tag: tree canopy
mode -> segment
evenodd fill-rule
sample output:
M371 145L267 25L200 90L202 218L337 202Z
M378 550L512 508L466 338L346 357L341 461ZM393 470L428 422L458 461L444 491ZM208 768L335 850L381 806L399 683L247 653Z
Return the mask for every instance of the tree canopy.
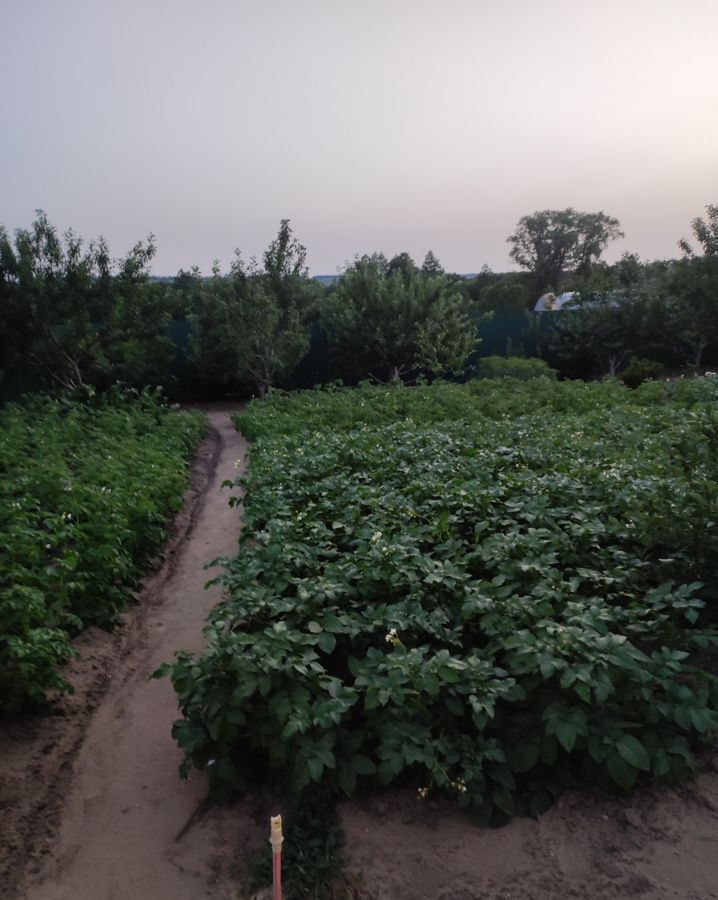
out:
M34 370L43 386L71 389L89 383L102 387L119 380L140 386L148 382L164 383L173 353L166 331L169 314L164 287L155 292L148 280L148 267L155 251L153 235L138 243L122 258L114 261L103 237L87 244L70 230L61 237L42 210L30 228L17 230L13 240L0 228L0 334L2 349L1 368L20 365Z
M319 286L309 278L306 266L306 249L295 239L288 219L282 219L276 236L264 253L261 267L252 259L247 266L238 250L228 276L221 276L216 266L212 278L201 286L195 312L191 319L194 329L193 356L200 370L210 381L227 386L241 382L250 383L262 397L293 370L309 347L309 320L315 308Z
M468 302L451 277L444 275L439 262L433 255L423 270L419 270L409 255L404 253L387 262L382 253L361 257L345 270L337 283L336 291L325 305L322 318L327 332L330 350L337 371L348 380L356 380L370 376L382 381L394 381L411 370L437 375L459 371L477 343L476 329L467 316Z
M571 271L583 276L590 274L592 266L599 258L609 242L623 236L618 220L603 213L587 213L568 208L563 210L543 210L521 217L514 232L506 239L511 245L510 255L520 266L533 273L535 290L558 289L562 274Z

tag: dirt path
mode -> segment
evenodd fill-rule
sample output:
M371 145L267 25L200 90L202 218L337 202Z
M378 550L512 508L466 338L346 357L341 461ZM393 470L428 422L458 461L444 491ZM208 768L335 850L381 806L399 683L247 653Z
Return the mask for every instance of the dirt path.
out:
M205 792L204 778L196 773L188 783L179 781L177 771L181 755L170 735L172 721L178 717L176 700L169 679L150 680L150 674L180 648L196 651L203 647L202 629L207 612L219 599L219 588L203 589L210 575L203 566L215 556L235 554L240 527L240 513L228 505L229 490L219 490L223 480L236 477L235 462L245 454L245 440L233 429L227 407L215 406L206 408L215 434L203 451L209 464L203 488L195 499L195 516L162 582L118 666L108 668L111 684L87 725L74 758L63 761L71 772L59 814L59 828L47 847L38 849L29 876L18 894L30 900L196 900L208 894L215 898L236 897L230 878L218 871L218 858L231 859L227 815L214 810L203 816L200 808Z

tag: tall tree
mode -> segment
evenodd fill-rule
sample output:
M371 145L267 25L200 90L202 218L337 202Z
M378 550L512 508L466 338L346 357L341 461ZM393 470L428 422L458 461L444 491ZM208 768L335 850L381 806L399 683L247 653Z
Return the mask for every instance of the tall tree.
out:
M264 252L261 267L253 259L247 266L238 250L229 274L223 277L216 266L212 278L200 289L199 304L192 320L194 326L193 357L204 377L224 385L235 385L239 382L251 383L261 397L289 376L309 348L309 325L321 288L307 276L306 249L295 239L288 219L283 219L276 237Z
M677 335L687 348L687 362L696 369L701 366L705 348L710 344L718 344L718 205L708 204L706 208L706 218L697 217L692 220L691 227L699 249L695 249L685 237L678 243L683 252L683 259L675 268L671 282L672 290L669 305Z
M411 259L401 255L401 264L388 267L382 254L359 258L340 276L335 293L328 301L323 311L323 319L335 368L349 381L371 376L382 381L396 381L410 370L421 370L432 376L459 371L477 343L475 327L468 319L466 298L455 288L449 276L421 274Z
M562 274L569 271L587 276L609 242L623 236L618 220L602 213L586 213L569 208L562 210L542 210L522 217L517 224L515 232L506 239L511 245L510 255L520 266L533 273L535 290L558 289Z
M431 249L426 254L421 269L421 271L426 275L432 276L444 274L444 269L439 260Z
M691 223L694 236L701 248L703 257L710 259L718 259L718 205L708 204L706 208L706 219L699 217L694 218ZM690 243L685 238L680 241L679 245L687 258L696 258L697 254Z
M12 243L4 231L0 235L0 327L5 343L4 365L26 365L37 372L46 386L70 389L88 383L103 387L117 379L139 385L164 379L171 359L171 345L165 332L169 316L164 291L153 291L148 283L149 265L155 251L153 236L136 244L125 257L113 261L104 238L87 244L70 230L61 237L44 212L40 211L30 229L18 229Z

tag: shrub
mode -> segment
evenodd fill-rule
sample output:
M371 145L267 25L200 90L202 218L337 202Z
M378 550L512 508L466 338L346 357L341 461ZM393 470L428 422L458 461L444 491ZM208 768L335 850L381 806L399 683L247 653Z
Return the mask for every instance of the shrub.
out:
M491 356L479 359L476 377L482 379L512 378L524 381L535 378L546 377L555 380L557 376L557 371L549 367L545 360L534 358Z
M662 364L648 359L632 357L628 365L621 374L621 378L625 385L630 388L638 388L645 380L656 378L663 370Z

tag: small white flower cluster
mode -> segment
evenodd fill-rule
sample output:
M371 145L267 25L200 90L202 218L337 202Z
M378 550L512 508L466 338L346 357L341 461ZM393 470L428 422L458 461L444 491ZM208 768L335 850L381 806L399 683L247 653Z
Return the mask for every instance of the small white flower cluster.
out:
M375 544L381 541L383 534L381 531L378 531L374 532L371 538L371 543Z
M398 646L401 642L398 636L397 628L391 628L389 632L386 634L385 639L386 642L391 644L394 646Z
M467 784L461 779L457 779L459 780L450 782L451 786L455 788L459 793L467 793Z
M239 469L242 463L242 461L241 457L236 460L234 464L234 468L237 470Z
M72 514L70 513L63 513L62 515L62 519L67 522L71 520L72 518Z
M429 788L427 787L420 787L417 791L418 794L421 799L426 799L429 793Z

